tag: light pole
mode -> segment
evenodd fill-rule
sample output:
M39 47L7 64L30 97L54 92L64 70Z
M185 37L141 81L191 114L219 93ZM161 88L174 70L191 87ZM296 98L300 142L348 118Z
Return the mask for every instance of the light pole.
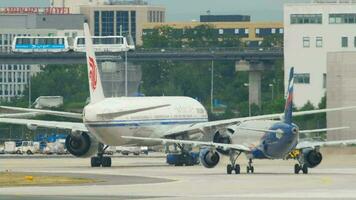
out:
M125 95L127 98L128 94L128 70L127 55L127 51L125 51Z
M213 99L214 85L214 60L212 60L211 63L211 111L213 114L213 109L214 107L213 108L214 104L213 106L214 97Z
M271 89L271 99L273 102L274 98L274 84L270 83L269 86Z
M31 65L29 65L29 74L28 72L29 76L28 74L29 82L29 93L28 104L28 108L31 108Z
M251 116L251 108L250 97L248 100L249 112L249 116ZM245 84L243 85L249 89L249 85L250 87L249 83L243 83Z

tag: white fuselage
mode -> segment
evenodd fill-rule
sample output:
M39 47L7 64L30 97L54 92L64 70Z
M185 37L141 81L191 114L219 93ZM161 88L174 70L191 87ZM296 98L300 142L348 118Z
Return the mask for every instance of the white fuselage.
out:
M274 124L278 121L270 120L250 120L252 121L247 121L243 122L240 124L229 127L235 131L232 137L231 136L232 142L232 143L245 145L246 146L252 148L259 146L261 144L262 138L266 133L266 132L255 131L251 130L239 129L239 127L246 127L244 128L254 127L254 128L267 130L271 128L273 124Z
M133 143L129 140L121 138L121 136L127 136L146 137L157 138L162 137L167 134L168 131L178 126L189 126L196 123L208 121L208 116L204 107L197 101L188 97L122 97L118 98L107 98L102 101L92 104L87 105L84 109L84 122L90 133L92 135L99 141L105 144L113 146L126 145L130 144L139 145L154 145L158 143L144 141L138 144L137 141ZM150 109L142 111L132 112L134 110L142 109L154 107Z

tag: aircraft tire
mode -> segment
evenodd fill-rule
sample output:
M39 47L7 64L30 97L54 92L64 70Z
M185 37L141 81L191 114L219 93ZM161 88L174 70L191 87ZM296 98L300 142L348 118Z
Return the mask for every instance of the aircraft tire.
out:
M231 174L233 169L232 170L232 166L233 165L229 164L227 166L227 174Z
M308 174L308 167L305 165L303 165L302 170L303 174Z
M294 168L294 172L295 174L299 174L299 173L301 169L300 165L299 164L295 164Z
M111 162L111 157L103 157L101 161L102 163L102 167L111 167L112 161Z
M235 167L235 174L240 174L240 171L241 169L239 164L236 164Z
M91 160L91 167L100 167L102 163L100 158L98 157L92 157Z

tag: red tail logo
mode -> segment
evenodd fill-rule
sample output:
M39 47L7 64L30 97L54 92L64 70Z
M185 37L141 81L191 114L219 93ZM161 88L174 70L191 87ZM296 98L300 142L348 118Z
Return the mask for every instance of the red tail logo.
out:
M89 64L90 68L89 75L91 86L92 89L95 90L97 85L97 68L95 60L91 57L89 57Z

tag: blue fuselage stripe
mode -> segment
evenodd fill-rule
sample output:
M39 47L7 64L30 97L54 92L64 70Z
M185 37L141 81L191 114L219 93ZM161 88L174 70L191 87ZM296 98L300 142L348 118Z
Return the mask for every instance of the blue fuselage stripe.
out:
M148 120L118 120L114 121L98 122L94 122L96 123L90 122L86 123L88 126L93 127L98 127L96 128L103 127L118 127L133 126L137 127L138 126L148 126L167 125L171 125L190 124L199 123L203 122L207 122L207 119L203 118L201 119L188 119L190 120L184 119L168 119Z
M65 47L65 45L63 44L16 44L15 48L18 49L64 49Z

